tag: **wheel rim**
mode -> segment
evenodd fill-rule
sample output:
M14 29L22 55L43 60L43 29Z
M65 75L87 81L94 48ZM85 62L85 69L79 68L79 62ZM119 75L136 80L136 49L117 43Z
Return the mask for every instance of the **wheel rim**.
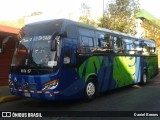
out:
M146 74L143 74L143 82L146 83L147 79L147 78Z
M87 96L91 97L92 96L95 94L95 87L94 83L90 82L87 84L86 90Z

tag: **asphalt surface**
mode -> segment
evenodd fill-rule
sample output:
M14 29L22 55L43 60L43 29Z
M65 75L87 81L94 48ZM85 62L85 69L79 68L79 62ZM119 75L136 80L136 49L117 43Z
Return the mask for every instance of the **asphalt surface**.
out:
M122 120L136 119L155 120L160 119L160 75L159 73L156 77L151 80L144 86L140 86L136 85L127 87L104 93L99 97L94 100L89 102L85 102L81 100L55 102L53 101L46 101L28 98L18 99L13 101L7 102L0 104L0 111L14 111L23 112L28 111L33 112L46 112L53 115L52 119L58 120L65 119L70 120L89 119L97 119L99 120L104 119L106 120L105 114L107 114L111 111L112 117L107 117L107 119ZM159 115L157 116L159 117L134 117L134 115L131 117L125 117L116 116L117 112L118 114L122 111L122 116L126 113L130 113L152 112ZM69 114L73 114L69 117L67 117L64 115L57 116L54 114L60 114L65 112L63 111L67 111ZM75 111L82 112L82 117L75 117ZM51 117L49 118L43 118L46 119L51 119ZM97 113L97 117L95 117L96 115Z
M12 101L17 100L23 98L21 97L15 96L10 94L9 89L9 87L7 86L0 86L0 104L3 103Z

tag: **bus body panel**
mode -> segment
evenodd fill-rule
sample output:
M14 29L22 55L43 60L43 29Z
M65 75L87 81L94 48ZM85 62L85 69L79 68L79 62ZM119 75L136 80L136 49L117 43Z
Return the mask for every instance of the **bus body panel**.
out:
M42 99L54 100L58 100L71 99L80 98L84 96L84 92L85 82L90 76L95 75L97 76L99 85L100 92L104 92L110 90L111 90L133 84L138 83L141 81L141 76L143 72L143 68L147 66L147 65L151 67L148 70L147 74L150 79L155 76L155 75L157 71L156 67L157 63L156 57L149 58L149 57L143 58L145 57L123 56L94 56L87 58L79 68L65 68L59 72L59 70L56 74L31 76L24 75L20 75L12 74L12 79L14 83L14 88L10 88L12 94L21 96L25 96L25 93L30 93L30 97ZM59 84L57 88L53 90L45 91L42 90L45 83L49 82L55 79L59 79ZM145 60L147 64L142 64L144 63Z
M84 96L84 91L85 83L88 78L93 75L96 75L98 79L99 86L100 92L104 92L110 90L111 90L140 82L142 75L143 71L143 68L147 66L148 64L153 64L148 66L151 66L148 70L148 78L151 78L156 75L157 67L156 57L151 58L137 57L131 56L133 57L125 56L92 56L85 60L83 64L78 68L77 69L71 68L67 68L60 71L62 72L57 72L56 74L31 76L24 75L20 75L12 74L12 79L14 83L14 88L10 88L12 94L21 96L25 96L25 92L30 93L30 97L42 99L54 100L73 99L80 98ZM59 84L57 88L53 90L43 91L44 84L58 78ZM142 65L144 60L146 60L146 64Z
M144 55L137 52L137 53L131 50L132 54L127 51L122 50L118 54L118 50L114 50L120 46L114 45L120 37L117 37L110 42L108 39L109 43L113 45L107 50L102 50L106 48L104 48L97 52L93 50L96 48L98 51L101 46L100 47L99 35L104 34L116 36L120 35L126 39L122 42L127 42L125 49L131 49L133 43L132 39L135 39L135 44L139 44L143 39L136 41L139 38L135 38L132 36L128 36L125 34L108 30L98 29L95 27L84 25L72 21L62 20L60 22L61 28L57 27L59 31L62 32L66 31L68 36L63 38L59 42L59 54L58 58L57 67L53 66L54 70L50 73L40 74L20 74L13 71L10 72L9 84L10 90L12 94L22 96L36 98L41 99L56 100L75 99L79 98L84 97L85 93L85 87L87 80L91 77L97 80L97 85L100 92L104 92L129 85L136 84L141 82L143 73L146 72L147 74L147 78L150 79L156 75L158 71L158 60L156 54L152 55ZM82 38L84 40L88 40L88 46L84 49L87 51L83 51L81 47ZM52 89L45 87L50 84L54 81L59 81L56 87ZM46 47L50 42L52 45L52 42L44 36L37 36L36 40L40 43L39 37L47 39ZM155 42L148 39L146 44L153 44L151 47L153 50ZM64 59L66 56L69 57L70 62L67 64L64 63ZM50 61L51 65L53 65L55 61ZM41 70L41 67L36 70L36 66L34 71ZM28 68L24 65L21 69ZM48 22L46 26L50 26ZM103 37L103 41L101 44L105 42ZM29 26L34 26L34 23ZM37 24L43 24L42 22ZM30 30L29 32L33 34ZM26 58L26 63L28 62ZM115 49L113 46L116 46ZM52 52L51 50L48 52ZM54 25L57 26L57 24ZM36 34L39 35L39 33Z
M78 78L74 69L68 70L70 69L65 69L63 70L57 74L43 75L29 75L31 76L25 75L21 75L11 74L11 79L14 85L15 86L10 86L10 90L12 94L21 96L37 98L44 99L52 100L69 99L79 98L83 96L83 89L85 84L84 80ZM53 90L43 90L44 86L44 84L51 81L51 80L55 80L58 79L59 83L58 83L59 85ZM26 93L30 94L29 96L25 96L25 93L28 94ZM57 76L61 75L60 76L60 77Z

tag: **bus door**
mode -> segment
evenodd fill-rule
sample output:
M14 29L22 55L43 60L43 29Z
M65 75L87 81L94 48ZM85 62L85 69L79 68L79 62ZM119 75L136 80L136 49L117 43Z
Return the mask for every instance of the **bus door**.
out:
M63 41L63 50L62 48L63 54L62 52L63 56L63 65L65 66L72 65L70 66L76 65L76 59L77 45L77 41L74 39L68 38L64 38Z
M62 43L63 44L62 47L63 65L66 66L70 65L72 66L76 65L76 54L77 50L78 38L78 29L76 25L72 24L68 24L65 29L66 33L67 33L67 37L63 38Z

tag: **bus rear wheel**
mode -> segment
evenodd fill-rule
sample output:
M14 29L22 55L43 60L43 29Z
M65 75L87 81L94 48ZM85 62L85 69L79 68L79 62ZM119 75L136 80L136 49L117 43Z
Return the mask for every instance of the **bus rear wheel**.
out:
M89 78L87 82L86 81L85 90L85 99L86 101L90 101L94 99L96 95L97 89L96 82L93 80L95 79Z
M141 80L140 85L146 85L147 81L147 75L145 71L142 75L142 79Z

